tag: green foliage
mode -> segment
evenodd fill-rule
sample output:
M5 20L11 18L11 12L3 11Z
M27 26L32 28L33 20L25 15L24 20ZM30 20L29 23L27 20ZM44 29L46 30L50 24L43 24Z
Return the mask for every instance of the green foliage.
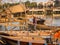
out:
M16 5L20 4L18 3L5 3L1 6L4 8L10 7Z
M38 7L39 8L43 8L43 4L40 4L39 2Z
M0 5L0 9L1 11L0 12L2 12L6 10L4 9L12 6L20 4L18 3L5 3L2 5Z
M37 3L35 2L26 1L25 3L26 7L30 8L34 8L32 7L36 8L37 7Z
M30 1L26 1L25 4L26 7L30 7Z
M36 8L37 7L37 3L36 2L32 2L30 6L33 8L33 7Z

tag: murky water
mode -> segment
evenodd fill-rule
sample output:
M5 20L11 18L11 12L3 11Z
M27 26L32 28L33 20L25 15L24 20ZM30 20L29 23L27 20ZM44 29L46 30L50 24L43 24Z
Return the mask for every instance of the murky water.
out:
M50 26L60 26L60 18L57 19L49 17L45 19L46 20L46 23L45 24ZM7 30L11 30L12 28L14 28L13 30L20 30L20 27L19 26L16 27L14 26L12 27L12 26L8 26L8 27L6 27L7 28ZM17 24L17 25L19 24L18 22L15 22L11 24ZM5 27L4 26L2 26L2 30L5 30ZM15 27L15 28L14 27Z
M60 26L60 18L56 19L57 18L46 18L46 21L49 22L45 25L56 26Z

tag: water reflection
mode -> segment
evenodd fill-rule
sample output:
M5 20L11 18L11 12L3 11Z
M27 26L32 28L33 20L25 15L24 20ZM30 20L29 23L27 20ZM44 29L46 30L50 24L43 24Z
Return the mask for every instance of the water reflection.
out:
M55 19L57 18L46 18L46 21L50 22L45 24L51 26L60 26L60 18Z
M55 18L48 17L44 20L46 20L46 23L44 24L51 26L60 26L60 18L57 19ZM16 30L20 30L20 27L18 26L9 26L9 24L6 28L5 26L1 25L0 28L0 30L5 30L5 27L7 31L8 30L12 30L10 29ZM11 24L16 25L20 25L20 23L18 22L14 22Z

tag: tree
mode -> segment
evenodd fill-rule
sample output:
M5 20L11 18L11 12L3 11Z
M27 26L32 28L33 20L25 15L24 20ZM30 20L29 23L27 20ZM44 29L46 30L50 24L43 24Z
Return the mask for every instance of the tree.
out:
M31 8L36 8L37 7L37 3L35 2L31 2L30 4L30 1L26 1L25 4L26 7Z
M37 8L37 3L35 2L33 2L29 5L33 8Z
M38 6L39 10L41 8L43 8L43 4L40 4L39 2Z
M26 0L25 5L27 8L30 7L30 1L27 1Z

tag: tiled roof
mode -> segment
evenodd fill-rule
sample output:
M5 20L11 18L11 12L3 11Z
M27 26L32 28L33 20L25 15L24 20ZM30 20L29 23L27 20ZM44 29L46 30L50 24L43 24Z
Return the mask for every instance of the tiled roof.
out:
M9 8L12 13L16 13L16 12L24 12L26 8L25 7L23 4L16 5ZM8 10L8 9L7 9ZM9 11L8 12L9 12Z

